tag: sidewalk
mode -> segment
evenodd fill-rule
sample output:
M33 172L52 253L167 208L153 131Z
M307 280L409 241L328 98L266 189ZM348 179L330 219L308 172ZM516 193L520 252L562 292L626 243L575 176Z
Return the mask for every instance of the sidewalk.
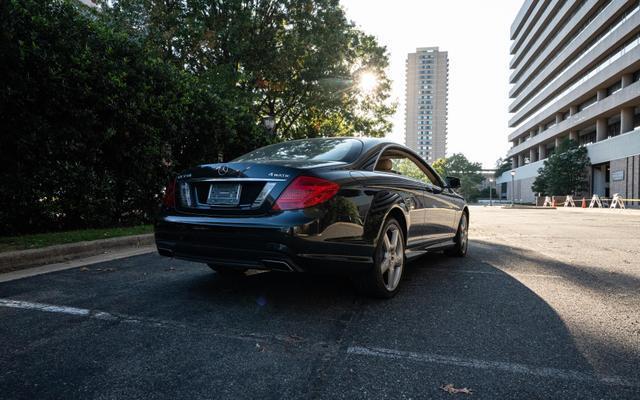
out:
M153 234L136 235L90 241L86 241L46 247L36 249L12 251L0 253L0 273L20 270L28 268L57 263L62 263L74 260L101 255L112 254L118 252L144 249L148 252L154 250L154 238Z
M586 213L610 214L614 213L619 214L640 215L640 209L634 208L629 208L623 209L617 208L613 209L607 208L592 208L570 207L564 207L560 205L557 208L558 210L579 212Z
M151 253L156 251L156 247L152 245L134 248L130 248L116 249L97 255L64 262L51 264L35 267L29 267L22 269L9 272L4 272L0 271L0 283L44 274L59 271L105 262L145 254Z

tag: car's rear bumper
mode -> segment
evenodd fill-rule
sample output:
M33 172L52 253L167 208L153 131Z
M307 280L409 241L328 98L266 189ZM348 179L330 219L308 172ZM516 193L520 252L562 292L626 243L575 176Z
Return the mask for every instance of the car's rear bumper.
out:
M354 237L337 237L315 232L313 227L319 222L301 213L297 215L247 218L221 218L165 215L159 218L156 223L155 232L156 245L161 255L224 266L290 271L329 272L334 273L364 271L372 266L373 245L357 241Z

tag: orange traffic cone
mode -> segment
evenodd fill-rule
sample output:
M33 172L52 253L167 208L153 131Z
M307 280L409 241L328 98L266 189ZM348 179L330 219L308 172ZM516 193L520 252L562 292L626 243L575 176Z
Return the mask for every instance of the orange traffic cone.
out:
M583 196L581 207L583 208L587 208L586 200Z

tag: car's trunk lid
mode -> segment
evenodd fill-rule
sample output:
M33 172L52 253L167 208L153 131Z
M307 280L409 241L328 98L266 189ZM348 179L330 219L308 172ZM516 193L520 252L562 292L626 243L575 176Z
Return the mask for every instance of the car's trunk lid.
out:
M292 180L302 172L301 168L271 163L230 162L202 165L187 171L178 177L176 181L177 205L178 211L192 214L221 216L226 215L252 215L261 214L269 211L280 194Z

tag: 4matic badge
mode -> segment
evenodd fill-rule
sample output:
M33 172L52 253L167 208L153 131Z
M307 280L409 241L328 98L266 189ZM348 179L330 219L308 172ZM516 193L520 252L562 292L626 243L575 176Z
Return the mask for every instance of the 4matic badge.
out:
M290 175L288 174L283 174L270 172L268 175L269 177L282 178L289 178Z

